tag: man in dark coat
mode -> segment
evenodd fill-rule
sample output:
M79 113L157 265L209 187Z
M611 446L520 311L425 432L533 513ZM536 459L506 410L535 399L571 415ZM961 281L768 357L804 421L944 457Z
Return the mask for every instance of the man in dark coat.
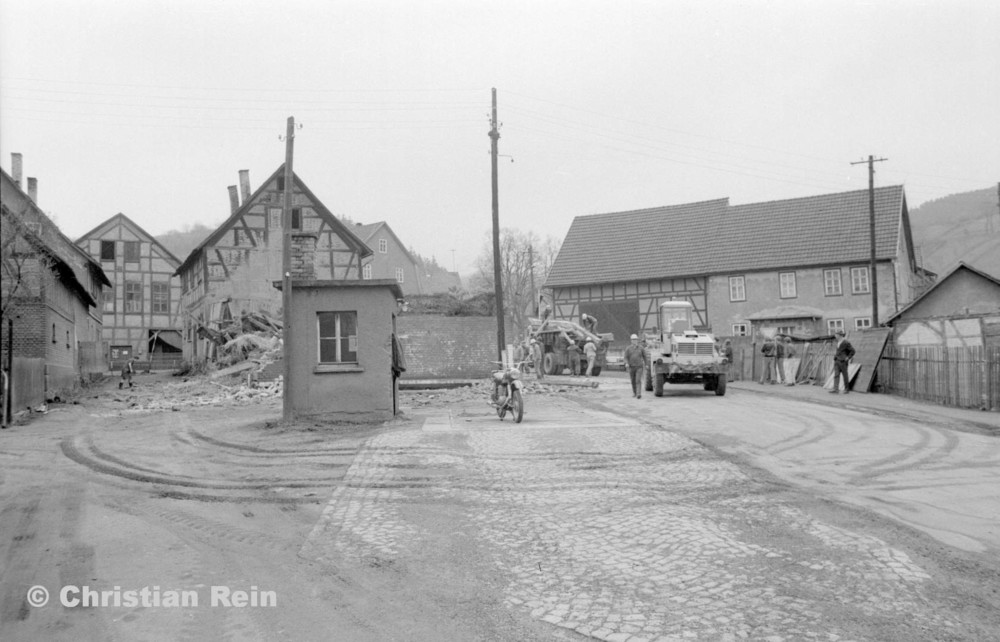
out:
M837 342L834 360L834 374L833 389L828 392L835 394L838 393L839 384L842 374L844 387L841 394L848 394L849 382L849 367L850 361L855 354L855 350L846 338L843 330L838 329L835 333L837 338Z
M624 360L629 373L634 398L641 398L643 386L643 375L648 359L647 351L640 344L638 334L632 334L630 338L631 343L626 349L624 355Z

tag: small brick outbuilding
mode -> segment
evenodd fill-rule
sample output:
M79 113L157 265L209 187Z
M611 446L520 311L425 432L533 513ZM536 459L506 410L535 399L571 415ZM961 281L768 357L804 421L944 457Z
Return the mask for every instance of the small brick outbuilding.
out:
M395 280L332 280L296 279L292 282L291 336L285 350L285 358L290 360L290 371L285 403L291 403L292 413L298 417L320 417L333 421L378 421L390 418L397 413L398 370L401 353L396 337L396 311L403 292Z

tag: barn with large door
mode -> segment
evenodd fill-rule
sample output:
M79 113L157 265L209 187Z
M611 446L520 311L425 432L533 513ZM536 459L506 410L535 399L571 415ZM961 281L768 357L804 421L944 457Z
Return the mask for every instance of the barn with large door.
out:
M703 329L708 327L707 292L710 269L717 231L728 206L728 199L607 214L580 216L574 220L544 285L551 291L554 318L578 320L581 313L591 314L599 320L598 332L614 332L616 346L626 344L631 333L653 332L657 325L657 311L660 303L672 299L689 301L694 305L697 326Z

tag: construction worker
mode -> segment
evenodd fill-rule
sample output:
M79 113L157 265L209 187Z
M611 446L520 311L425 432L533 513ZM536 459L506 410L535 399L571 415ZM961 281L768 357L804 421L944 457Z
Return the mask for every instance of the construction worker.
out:
M597 358L597 349L596 345L592 339L588 338L584 347L584 352L588 363L586 371L586 377L588 378L592 376L593 371Z
M132 377L134 373L133 361L135 361L135 357L128 359L124 364L121 371L121 380L119 381L118 388L123 389L123 384L127 383L130 390L133 386Z
M625 363L629 373L634 398L641 398L643 385L643 376L645 365L648 360L648 356L644 347L640 344L638 334L632 334L630 338L631 343L626 349L624 355Z
M585 328L588 332L592 334L596 334L597 323L597 319L591 315L584 313L580 316L581 321L580 325Z
M530 342L530 352L534 367L536 378L540 380L544 378L544 350L542 345L536 338L532 338Z

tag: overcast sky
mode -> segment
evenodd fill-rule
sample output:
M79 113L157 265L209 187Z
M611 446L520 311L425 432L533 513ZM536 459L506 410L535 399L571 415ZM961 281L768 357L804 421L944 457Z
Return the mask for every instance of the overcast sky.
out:
M294 1L0 0L0 164L9 173L11 151L24 154L24 174L39 179L39 203L73 239L120 211L155 235L198 222L216 226L229 214L227 186L238 183L238 169L249 169L253 189L284 161L285 120L292 115L303 126L295 138L294 170L332 212L366 223L384 220L417 252L467 274L491 229L489 116L492 87L498 89L500 225L562 239L575 216L728 197L734 205L867 188L867 168L849 164L872 155L889 159L877 165L876 185L904 184L911 208L947 194L991 187L1000 179L1000 2L985 0L677 2L659 1Z

